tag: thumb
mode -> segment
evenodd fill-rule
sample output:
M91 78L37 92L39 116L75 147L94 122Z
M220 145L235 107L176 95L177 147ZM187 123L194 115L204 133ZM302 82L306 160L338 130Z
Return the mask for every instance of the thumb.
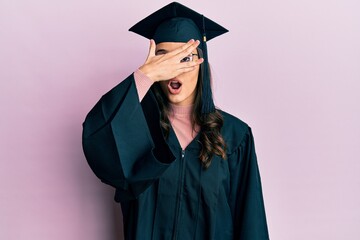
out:
M155 52L156 46L155 42L152 38L150 41L150 43L149 52L147 58L148 59L154 56L155 56Z

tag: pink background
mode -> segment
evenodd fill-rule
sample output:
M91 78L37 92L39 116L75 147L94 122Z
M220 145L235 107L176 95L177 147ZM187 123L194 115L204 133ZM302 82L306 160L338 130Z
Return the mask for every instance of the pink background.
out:
M360 239L360 26L360 2L356 0L313 0L291 1L285 0L251 1L189 1L182 3L204 13L228 28L231 32L208 43L210 61L213 66L215 97L218 106L248 122L253 128L259 160L270 235L273 240L336 239ZM56 1L36 0L0 0L0 172L0 239L75 240L121 239L120 207L113 202L113 190L99 182L87 165L81 149L81 126L86 114L102 94L122 80L144 62L149 44L147 40L126 30L136 22L169 1L71 0Z

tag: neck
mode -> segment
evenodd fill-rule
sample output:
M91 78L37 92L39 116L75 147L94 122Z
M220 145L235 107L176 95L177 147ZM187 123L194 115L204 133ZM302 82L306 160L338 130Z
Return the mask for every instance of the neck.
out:
M170 102L169 106L171 111L174 115L181 116L188 116L192 114L194 106L194 104L188 105L179 105L171 104Z

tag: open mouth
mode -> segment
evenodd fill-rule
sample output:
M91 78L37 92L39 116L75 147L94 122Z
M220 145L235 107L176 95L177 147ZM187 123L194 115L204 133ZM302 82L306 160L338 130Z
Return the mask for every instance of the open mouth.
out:
M179 81L175 79L174 80L170 80L168 84L168 88L171 94L178 94L181 90L182 83Z
M178 81L170 81L170 86L174 89L179 89L180 88L182 84Z

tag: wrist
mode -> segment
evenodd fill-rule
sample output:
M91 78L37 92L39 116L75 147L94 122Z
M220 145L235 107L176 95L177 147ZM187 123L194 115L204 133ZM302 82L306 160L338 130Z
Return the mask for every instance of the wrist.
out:
M149 79L154 82L156 82L156 80L147 67L143 65L144 66L139 67L139 69L138 70Z

